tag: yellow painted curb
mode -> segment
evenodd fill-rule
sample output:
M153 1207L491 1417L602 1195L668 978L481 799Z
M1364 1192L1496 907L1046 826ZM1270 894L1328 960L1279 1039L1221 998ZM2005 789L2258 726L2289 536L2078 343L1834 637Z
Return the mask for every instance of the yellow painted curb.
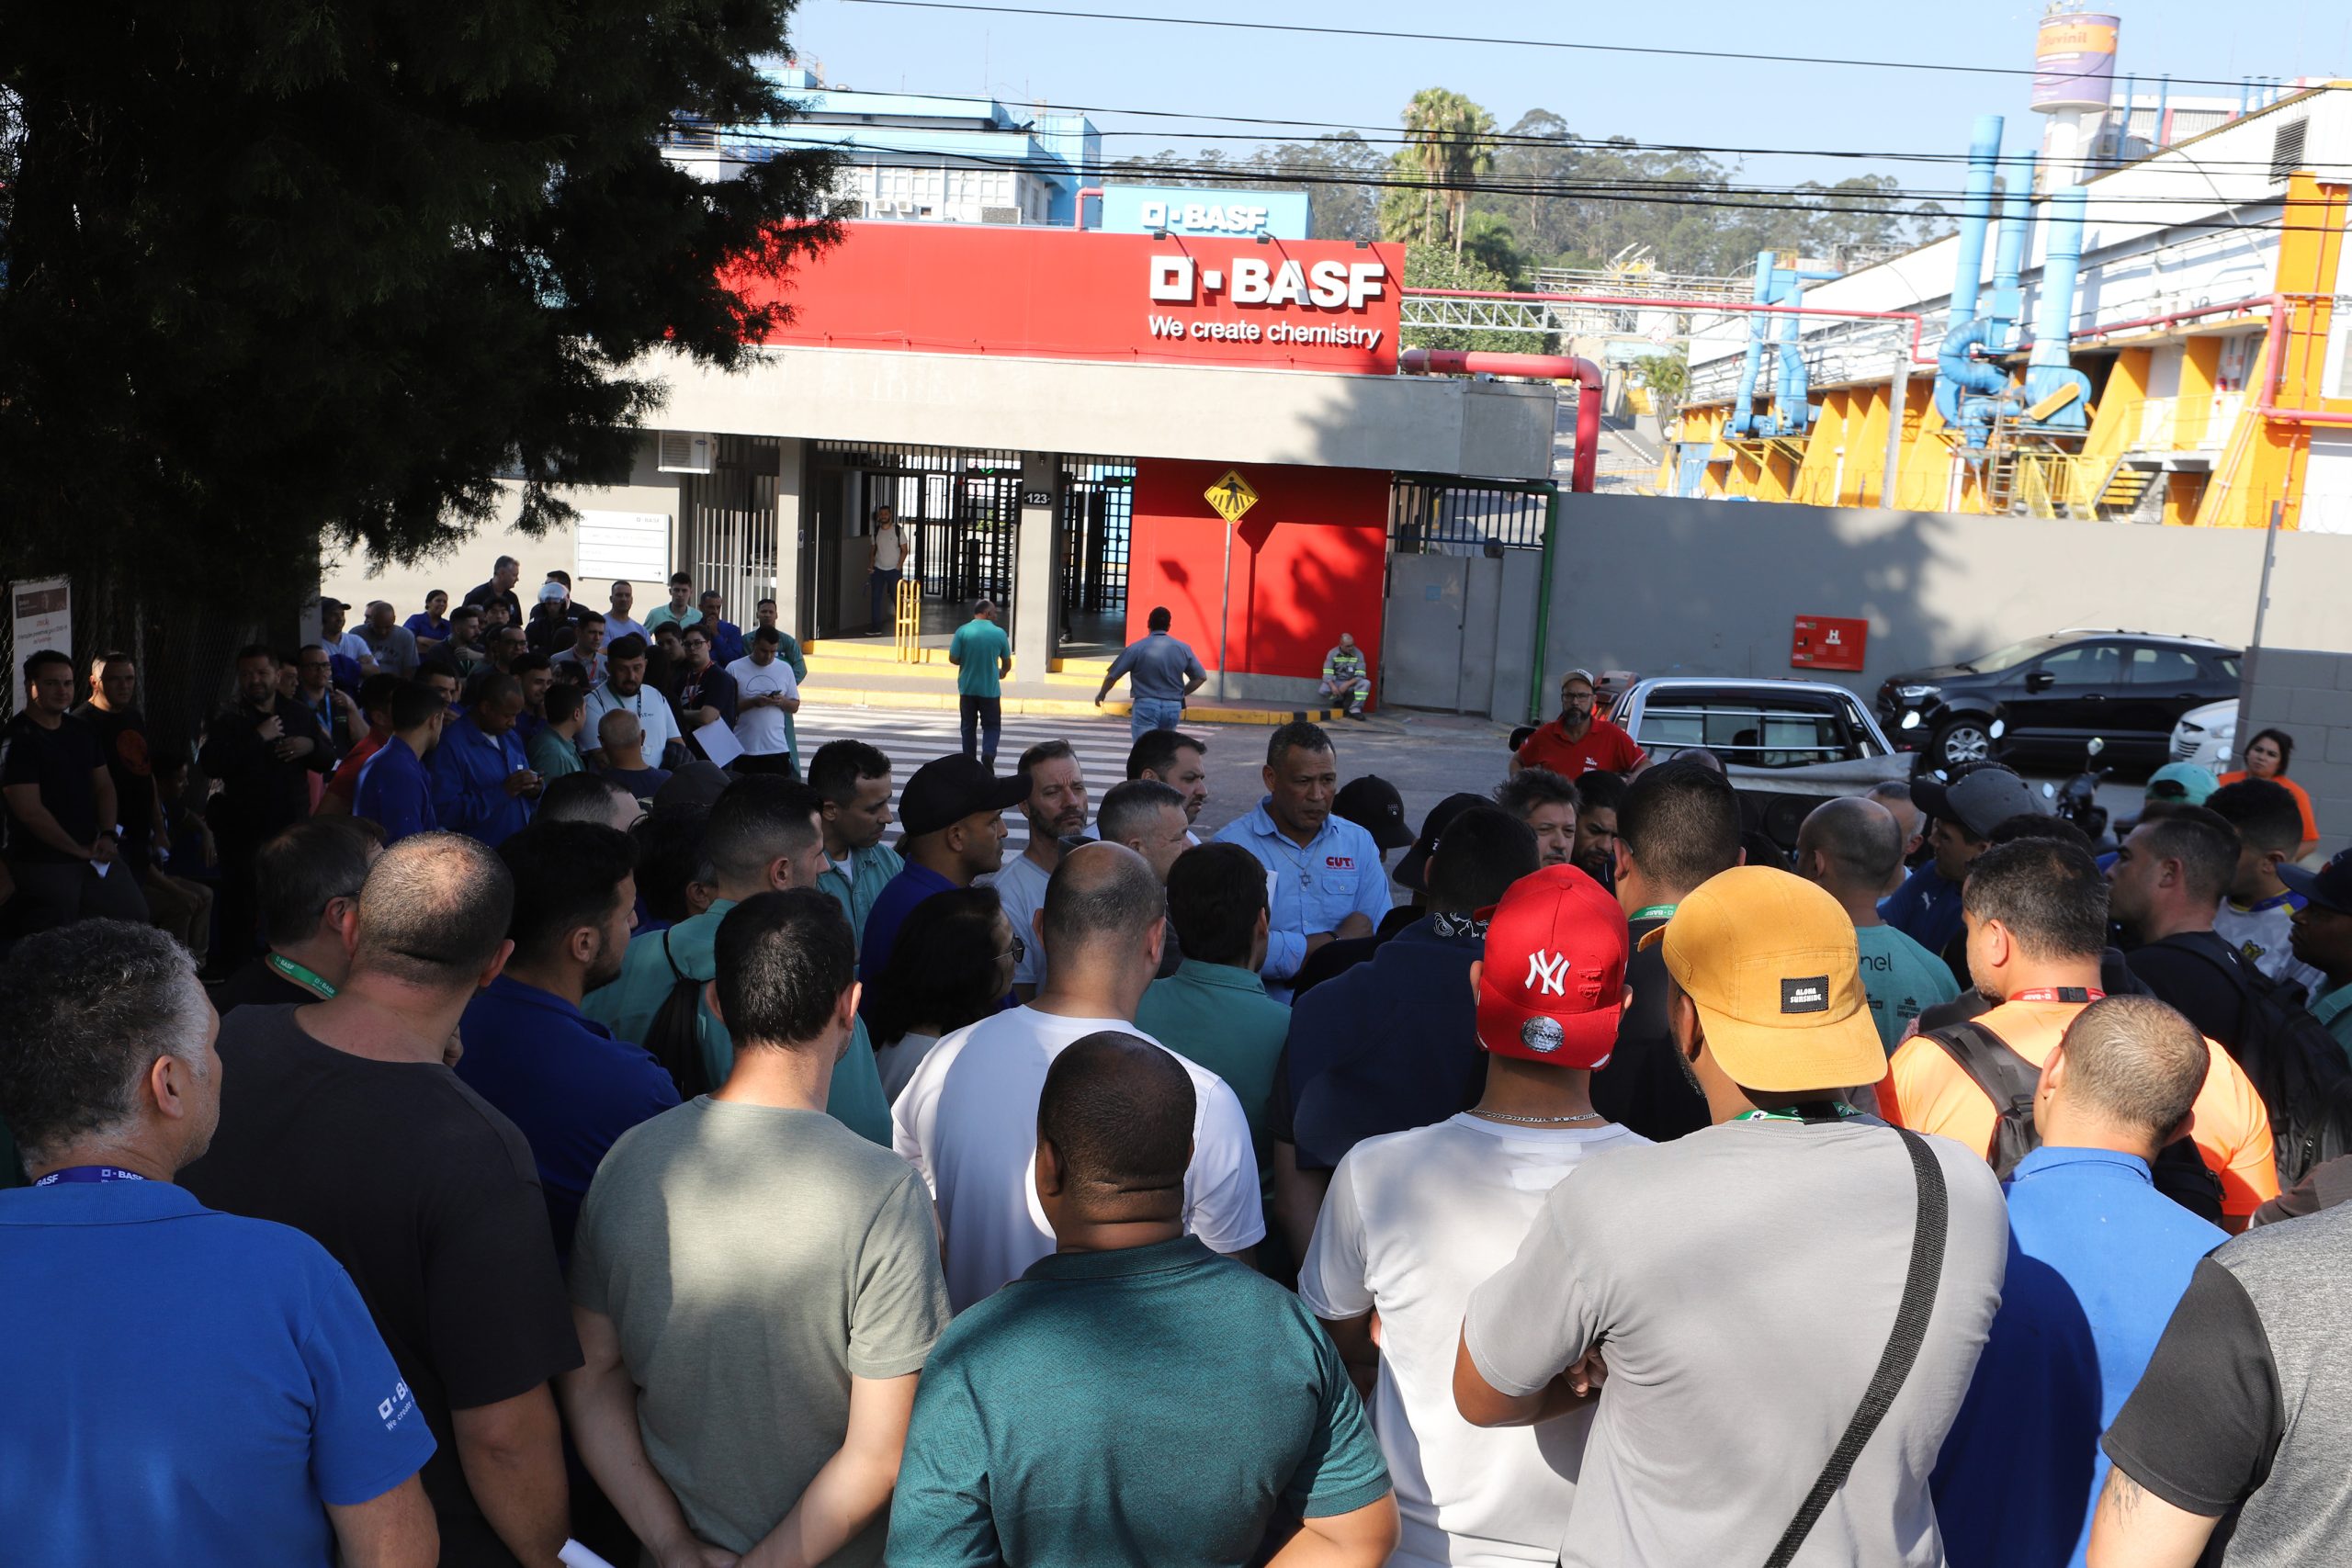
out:
M886 710L954 712L961 706L956 692L841 689L829 685L805 694L826 705L856 705ZM1185 709L1184 723L1276 726L1297 720L1324 723L1339 721L1344 710L1326 708L1291 709L1216 706L1193 704ZM1099 706L1083 700L1007 695L1001 699L1001 712L1013 716L1126 717L1131 710L1127 702L1107 701Z

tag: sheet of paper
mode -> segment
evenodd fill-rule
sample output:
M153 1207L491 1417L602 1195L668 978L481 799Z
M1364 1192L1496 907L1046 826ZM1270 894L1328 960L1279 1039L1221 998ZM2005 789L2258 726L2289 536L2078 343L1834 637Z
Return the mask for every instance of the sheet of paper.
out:
M743 755L743 749L729 728L723 721L715 720L698 728L695 732L695 738L708 760L723 767Z

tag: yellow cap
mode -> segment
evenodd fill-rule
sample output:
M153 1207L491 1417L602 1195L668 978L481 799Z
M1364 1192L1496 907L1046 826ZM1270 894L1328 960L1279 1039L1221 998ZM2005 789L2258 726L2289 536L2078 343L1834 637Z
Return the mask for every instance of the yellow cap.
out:
M1828 892L1792 874L1768 867L1743 867L1718 874L1680 901L1669 922L1645 937L1642 946L1661 942L1666 967L1696 1005L1709 1048L1728 1077L1744 1088L1774 1094L1834 1089L1881 1080L1888 1066L1860 979L1856 935L1851 919Z

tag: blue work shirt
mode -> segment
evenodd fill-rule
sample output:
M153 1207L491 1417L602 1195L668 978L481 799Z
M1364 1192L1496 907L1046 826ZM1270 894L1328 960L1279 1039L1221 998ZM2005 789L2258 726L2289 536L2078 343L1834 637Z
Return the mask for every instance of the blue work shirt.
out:
M1166 701L1182 703L1189 679L1205 679L1205 671L1189 646L1165 632L1154 631L1139 641L1128 645L1114 659L1107 677L1114 682L1121 675L1128 676L1132 701Z
M859 980L869 987L888 962L901 923L917 905L937 893L954 891L957 885L940 874L913 862L904 862L900 870L873 899L860 940L858 971Z
M439 827L430 775L423 761L397 734L390 738L362 766L354 793L354 816L376 821L383 829L387 845L416 833L435 830Z
M723 669L725 665L746 656L748 650L743 634L739 626L722 619L718 620L716 632L713 637L711 653L715 666Z
M1885 923L1904 932L1932 953L1939 954L1962 928L1961 886L1943 877L1931 860L1914 870L1902 886L1879 903L1879 913Z
M441 826L494 847L529 824L534 804L531 798L508 795L504 780L529 766L524 749L511 729L493 738L469 716L447 723L429 762L435 808Z
M0 1559L30 1565L154 1562L222 1568L264 1564L329 1568L337 1553L326 1505L353 1506L379 1497L420 1472L436 1444L351 1279L318 1242L291 1227L210 1210L173 1182L116 1180L0 1191L0 1381L6 1414L0 1421ZM191 1353L156 1360L154 1337L161 1323Z
M455 1070L459 1077L515 1123L530 1145L539 1175L560 1260L568 1262L579 1212L599 1163L623 1132L681 1102L674 1083L650 1054L587 1017L567 999L502 973L467 1005L459 1031L465 1048Z
M1216 841L1240 844L1272 873L1268 954L1261 971L1270 996L1287 1001L1291 981L1306 960L1308 935L1334 931L1350 914L1363 914L1374 928L1393 905L1377 843L1366 829L1333 813L1304 848L1281 832L1269 810L1270 795L1251 813L1228 824L1216 835Z
M707 910L660 931L639 931L628 947L620 977L587 996L582 1010L623 1039L643 1040L680 976L707 982L716 975L715 941L718 925L736 901L718 898ZM885 1148L891 1146L893 1132L888 1102L882 1087L876 1060L862 1020L855 1026L848 1048L833 1067L826 1111L854 1132ZM725 1083L736 1055L729 1033L704 1001L697 1005L697 1035L707 1081L715 1088Z
M1363 1139L1439 1122L1477 1102L1485 1084L1485 1055L1476 1040L1476 1007L1468 977L1470 964L1484 958L1483 925L1466 917L1432 915L1405 927L1364 961L1312 987L1294 1005L1284 1059L1291 1134L1300 1168L1329 1169Z
M2223 1233L2155 1190L2144 1160L2098 1147L2042 1147L2019 1161L2007 1185L2010 1238L2002 1299L1969 1389L1930 1481L1946 1552L1954 1568L2008 1568L2022 1563L2085 1563L2093 1506L2109 1467L2098 1443L2143 1374L2199 1258L2227 1238Z

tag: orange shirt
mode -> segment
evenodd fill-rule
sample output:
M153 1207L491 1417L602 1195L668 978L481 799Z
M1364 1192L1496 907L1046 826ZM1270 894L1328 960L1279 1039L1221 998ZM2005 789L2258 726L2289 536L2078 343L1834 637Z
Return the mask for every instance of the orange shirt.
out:
M2211 1067L2193 1106L2192 1140L2222 1184L2223 1213L2245 1217L2278 1193L2273 1143L2264 1101L2223 1048L2208 1040ZM1893 1124L1950 1137L1989 1156L1998 1119L1994 1104L1943 1049L1931 1041L1916 1036L1901 1044L1892 1059L1888 1084L1880 1087L1880 1113ZM2083 1003L2011 1001L1975 1019L2036 1067L2044 1063Z
M2301 813L2303 840L2315 840L2319 836L2312 807L2309 795L2302 786L2281 774L2267 780L2284 787L2294 796ZM2227 785L2253 776L2242 770L2222 774L2217 782L2217 785Z
M1523 767L1544 768L1572 782L1588 771L1600 770L1626 775L1647 760L1645 751L1621 728L1604 716L1595 715L1585 736L1571 741L1555 717L1538 728L1515 755Z

